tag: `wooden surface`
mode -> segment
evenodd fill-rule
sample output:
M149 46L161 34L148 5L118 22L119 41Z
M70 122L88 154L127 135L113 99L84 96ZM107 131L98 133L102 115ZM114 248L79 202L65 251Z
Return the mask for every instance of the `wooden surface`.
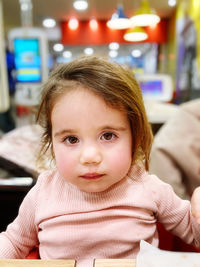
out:
M11 259L7 259L5 260L0 260L0 267L75 267L76 265L76 261L74 260L31 260ZM136 267L136 260L134 259L96 259L93 266L87 266L90 267Z
M0 267L48 267L74 267L75 265L75 260L31 260L27 260L15 259L17 260L11 259L12 260L7 259L9 260L0 260Z
M96 259L95 262L94 267L136 267L136 260L134 259Z

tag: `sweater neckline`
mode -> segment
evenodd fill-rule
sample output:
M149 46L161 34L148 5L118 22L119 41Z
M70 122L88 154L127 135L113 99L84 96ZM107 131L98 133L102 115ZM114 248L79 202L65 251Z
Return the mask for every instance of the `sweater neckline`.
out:
M133 165L126 176L118 182L113 185L104 191L98 192L87 192L83 191L76 186L72 184L67 181L57 172L58 174L58 179L62 179L67 186L71 193L75 192L74 193L83 196L81 197L88 200L101 199L110 199L110 197L122 195L121 194L126 191L127 187L129 187L131 183L132 184L136 183L141 182L141 179L143 179L145 173L146 173L144 169L145 168L140 165Z

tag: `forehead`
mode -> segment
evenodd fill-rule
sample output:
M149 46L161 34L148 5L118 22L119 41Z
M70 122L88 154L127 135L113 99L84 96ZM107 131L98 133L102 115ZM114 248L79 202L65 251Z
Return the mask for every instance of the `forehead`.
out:
M125 111L119 105L119 108L114 108L107 104L103 98L95 93L89 89L81 87L74 89L69 91L63 95L59 99L55 104L51 116L52 123L54 126L59 124L57 123L61 121L73 124L73 120L80 123L87 118L88 123L93 124L99 122L103 123L103 121L122 120L127 117Z
M68 83L66 87L62 89L61 94L57 96L59 97L54 98L54 104L52 108L52 111L55 107L55 109L59 108L57 107L63 105L67 106L70 105L74 102L76 103L76 106L79 106L78 103L81 102L82 104L83 107L83 103L87 104L92 103L90 104L95 103L95 105L101 105L108 108L108 107L124 111L125 109L122 103L119 103L119 101L115 95L114 97L112 93L106 93L105 95L106 89L102 94L102 96L99 92L89 88L79 83L73 83L73 86L70 86Z
M53 108L53 112L57 111L59 109L66 108L64 109L70 108L71 111L75 109L80 109L87 105L91 106L92 103L95 103L95 105L99 104L103 106L107 106L107 105L103 98L96 93L89 89L81 85L77 85L76 87L69 87L65 89L67 90L63 90L63 93L56 100Z

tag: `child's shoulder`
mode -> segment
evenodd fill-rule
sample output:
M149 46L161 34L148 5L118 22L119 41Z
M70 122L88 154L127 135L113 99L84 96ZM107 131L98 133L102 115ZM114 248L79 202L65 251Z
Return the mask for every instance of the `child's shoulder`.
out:
M170 185L164 182L155 175L153 174L151 174L147 171L146 171L144 167L140 165L134 165L131 170L131 171L128 176L133 184L137 184L142 186L146 188L151 190L151 188L162 188L167 186L168 187Z
M142 201L147 203L151 205L153 201L156 205L157 206L161 204L159 203L167 203L170 199L174 199L175 195L175 194L172 187L168 184L159 179L160 178L155 175L151 174L143 168L136 166L138 167L134 167L135 171L134 169L129 176L129 186L130 184L129 192L137 192L138 198L139 196L140 200L142 195Z
M56 169L52 169L50 170L46 170L44 171L38 176L37 181L36 183L42 185L40 184L46 185L44 184L49 184L55 180L57 180L58 176L58 173Z

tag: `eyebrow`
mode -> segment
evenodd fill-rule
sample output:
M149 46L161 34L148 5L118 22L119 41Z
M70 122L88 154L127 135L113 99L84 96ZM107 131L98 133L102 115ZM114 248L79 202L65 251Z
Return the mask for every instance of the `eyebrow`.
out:
M110 130L121 131L125 131L126 129L126 127L120 126L109 126L111 125L107 126L106 125L101 128L99 129L102 130Z
M70 134L74 133L74 131L70 129L66 129L59 131L54 134L54 137L62 136L63 135Z
M99 128L99 131L107 130L114 131L126 131L127 128L122 126L109 126L105 125L105 126ZM75 130L71 129L64 129L60 131L59 131L54 134L54 137L58 137L64 135L70 134L74 134Z

